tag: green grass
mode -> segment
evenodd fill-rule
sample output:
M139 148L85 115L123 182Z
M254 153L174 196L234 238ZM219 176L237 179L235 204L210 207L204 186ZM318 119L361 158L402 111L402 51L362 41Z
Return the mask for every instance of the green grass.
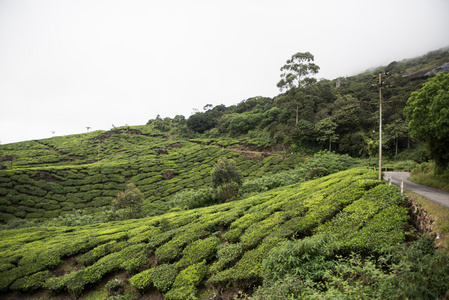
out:
M434 161L429 163L423 163L415 168L412 172L409 180L419 184L439 189L449 192L449 171L447 171L442 174L436 174L435 169L435 165Z

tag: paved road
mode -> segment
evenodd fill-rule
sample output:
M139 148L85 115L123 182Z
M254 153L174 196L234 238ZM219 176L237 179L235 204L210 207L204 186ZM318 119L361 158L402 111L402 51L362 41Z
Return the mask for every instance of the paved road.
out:
M401 176L403 179L404 189L408 190L412 192L420 195L444 207L449 208L449 193L441 190L420 185L412 182L408 180L410 173L408 172L385 172L384 179L388 181L388 176L391 176L392 183L400 186Z

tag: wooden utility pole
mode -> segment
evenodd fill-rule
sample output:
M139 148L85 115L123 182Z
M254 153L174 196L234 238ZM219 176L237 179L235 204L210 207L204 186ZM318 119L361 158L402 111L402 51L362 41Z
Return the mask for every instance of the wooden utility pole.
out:
M374 75L375 78L378 77L378 81L377 85L379 90L379 180L382 180L382 88L385 87L392 87L389 85L385 85L385 82L382 81L382 74L385 75L389 75L389 72L379 72L378 75ZM372 86L376 86L374 83Z

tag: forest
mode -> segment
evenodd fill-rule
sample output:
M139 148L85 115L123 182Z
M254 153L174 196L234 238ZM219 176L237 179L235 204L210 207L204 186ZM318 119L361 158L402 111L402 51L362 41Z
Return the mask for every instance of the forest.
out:
M150 120L147 124L153 124L162 131L169 131L176 127L179 135L188 135L202 134L208 137L219 137L224 136L237 137L246 136L262 139L258 147L274 147L280 144L290 151L302 153L313 153L318 150L325 149L354 157L370 157L377 154L379 135L379 95L376 75L380 72L389 72L383 79L386 87L382 91L383 146L389 158L409 157L410 153L416 161L428 160L428 153L419 147L419 142L410 138L407 122L403 110L411 93L422 86L429 76L427 73L449 62L449 49L440 49L418 58L392 62L387 66L373 69L359 75L331 80L306 80L315 78L304 77L302 85L295 84L285 92L273 98L257 97L247 99L229 107L222 105L213 106L209 104L204 106L203 111L198 111L186 120L182 115L172 118Z
M243 100L232 106L205 104L203 108L190 116L151 119L144 125L119 127L108 130L0 145L0 295L2 299L205 299L443 299L449 294L449 211L438 208L433 220L434 232L424 232L415 220L417 206L429 207L426 203L378 178L379 132L379 73L382 77L382 128L383 170L419 172L432 166L436 175L448 181L448 153L438 150L448 143L447 93L438 92L449 87L449 76L440 70L449 63L449 47L422 56L371 69L359 75L331 80L308 77L320 73L311 53L296 53L281 69L280 94L273 98L259 96ZM422 124L423 106L435 121ZM425 94L436 101L424 106ZM298 60L306 69L305 73L298 72Z

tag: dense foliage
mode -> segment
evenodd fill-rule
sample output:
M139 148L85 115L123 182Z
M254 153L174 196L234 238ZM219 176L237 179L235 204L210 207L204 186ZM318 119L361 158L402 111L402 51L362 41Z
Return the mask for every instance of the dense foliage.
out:
M386 79L386 84L393 86L383 91L383 153L391 158L403 151L421 147L418 141L411 139L403 111L407 100L415 90L420 88L438 67L449 61L449 52L447 48L431 52L424 56L392 63L385 67L380 67L355 76L331 80L305 81L308 75L316 73L319 69L313 62L313 56L309 53L296 53L282 68L284 78L279 83L279 87L288 87L287 91L273 98L255 97L244 100L237 104L229 107L221 105L196 113L188 118L187 123L192 135L199 133L212 137L227 135L234 137L248 136L253 137L264 137L263 147L273 147L280 144L294 152L303 152L327 149L356 157L371 157L377 155L379 135L378 131L379 115L378 103L379 97L377 89L370 87L375 82L372 76L380 71L389 71L392 75ZM422 161L428 156L422 152L417 158Z
M447 256L435 252L433 245L434 237L423 236L407 248L403 244L380 251L377 255L366 256L356 253L345 256L339 254L341 247L339 242L327 236L318 235L302 240L286 243L280 247L273 249L263 264L265 272L264 285L257 290L254 296L255 300L272 299L416 299L437 299L446 293L449 286L446 277L449 271L449 264Z
M437 164L444 171L449 165L449 153L446 146L449 145L449 73L439 73L438 75L428 80L422 88L412 93L404 110L408 122L411 136L424 140L429 148L432 156L435 160Z

